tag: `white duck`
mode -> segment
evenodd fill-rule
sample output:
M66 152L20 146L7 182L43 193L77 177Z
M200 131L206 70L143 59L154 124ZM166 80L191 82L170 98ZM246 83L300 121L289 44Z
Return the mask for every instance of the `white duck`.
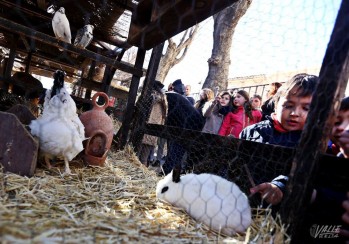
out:
M33 135L39 138L40 146L40 150L44 157L47 167L51 169L50 159L54 157L63 157L65 162L65 174L71 174L71 171L69 167L69 163L77 154L83 150L83 146L82 142L85 138L84 127L76 113L76 106L74 101L64 87L55 95L51 99L45 98L46 101L43 113L41 117L31 122L29 126ZM51 93L49 89L45 96L50 96Z
M58 11L55 12L52 4L48 9L47 12L50 13L54 13L54 15L52 21L52 25L55 36L60 40L68 43L71 44L71 34L70 25L68 20L65 14L65 10L64 7L60 7ZM63 49L59 48L60 51L63 51Z

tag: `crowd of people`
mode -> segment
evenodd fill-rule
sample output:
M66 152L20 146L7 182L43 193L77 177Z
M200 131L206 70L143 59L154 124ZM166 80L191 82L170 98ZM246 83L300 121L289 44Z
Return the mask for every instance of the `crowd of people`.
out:
M238 138L241 131L248 126L252 125L259 122L265 117L271 113L269 110L261 111L262 101L261 96L257 95L250 97L249 93L243 90L239 90L234 96L230 91L222 91L215 95L213 89L203 88L199 94L199 98L196 102L191 93L191 86L183 84L180 78L169 85L166 91L163 86L159 81L155 81L152 93L150 104L152 109L147 123L165 124L166 117L174 117L172 116L167 116L169 111L174 109L169 109L167 102L165 98L169 96L173 97L175 93L185 98L191 106L177 106L176 110L177 116L196 113L201 114L201 121L197 122L198 129L202 132ZM158 165L164 158L163 154L166 140L162 138L158 138L156 143L154 143L155 137L145 135L142 142L141 148L139 151L139 157L141 162L146 165L153 164ZM187 119L174 122L170 125L183 128L183 122L187 121ZM175 113L173 110L171 114Z
M296 147L299 142L307 117L314 92L318 82L317 76L302 73L294 76L284 84L278 83L273 83L269 85L267 100L263 102L261 96L257 94L251 96L245 90L239 90L233 94L229 91L222 91L216 94L209 88L201 89L199 98L196 102L190 94L190 85L185 86L180 79L173 82L164 94L172 94L171 96L181 96L182 105L175 111L184 115L177 121L172 119L172 123L166 125L185 127L193 122L187 119L195 116L196 129L206 133L243 139L263 143L291 147ZM342 240L349 237L349 193L320 188L314 189L308 221L309 228L315 224L339 225L340 231L341 237L337 240ZM330 146L328 151L332 153L338 152L339 157L349 158L349 97L343 99L338 117L332 131ZM266 203L273 205L281 204L289 177L281 175L276 178L258 185L250 189L252 194L260 194ZM169 173L175 165L174 161L168 165L166 161L172 161L169 157L171 151L175 152L176 160L182 163L185 157L185 150L175 142L168 142L168 155L164 164L165 174ZM163 158L164 139L159 138L157 146L157 162ZM153 152L149 152L141 158L142 163L147 164L151 161ZM315 213L325 209L337 209L328 215L321 213L320 217ZM166 118L161 116L161 123L166 124ZM169 107L166 116L170 117L171 110ZM154 142L152 146L154 150L156 146ZM189 114L188 118L184 117Z

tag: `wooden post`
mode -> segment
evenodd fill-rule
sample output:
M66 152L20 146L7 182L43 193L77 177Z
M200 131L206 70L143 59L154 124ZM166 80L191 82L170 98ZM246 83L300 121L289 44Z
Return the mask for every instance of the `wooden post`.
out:
M152 54L143 86L142 93L138 101L137 105L137 115L133 117L135 118L134 122L134 130L133 130L130 138L136 152L137 152L141 143L144 133L142 129L145 125L148 120L152 107L148 103L150 99L152 89L156 76L158 68L162 54L164 42L153 49Z
M6 66L4 75L7 82L10 80L14 62L16 54L17 44L17 42L19 38L18 34L13 37L12 44L10 50L8 61ZM7 86L5 84L5 90L8 89L8 83Z
M284 222L290 224L289 231L292 237L292 243L301 243L301 237L302 224L306 212L310 202L310 198L313 190L313 184L316 173L317 175L318 162L321 151L324 151L330 130L333 125L332 121L335 117L335 112L339 107L339 100L343 97L349 74L349 1L343 0L334 27L325 55L320 72L320 80L313 98L305 127L298 147L293 162L286 194L281 211Z
M92 80L93 74L95 69L96 63L96 61L94 60L92 60L89 71L88 72L87 79Z
M87 78L88 80L92 80L92 77L95 69L96 63L96 61L94 60L92 60L89 71L88 70ZM85 98L87 99L91 99L92 90L87 88L86 89ZM84 68L81 75L81 81L79 85L80 86L82 86L84 82Z
M123 121L122 125L117 134L117 135L113 137L117 144L116 147L118 149L122 149L124 148L126 144L129 131L133 116L139 83L141 77L138 75L134 74L132 77L127 104ZM135 65L135 69L142 69L145 57L146 50L142 49L139 48L137 54Z
M25 71L25 73L29 73L30 69L30 66L32 58L32 52L31 50L28 54L27 59Z
M91 99L91 97L92 91L90 89L86 89L85 95L85 99Z
M108 66L105 69L103 78L102 83L102 91L107 94L113 77L116 71L116 68L115 68Z
M5 69L4 74L5 81L3 85L4 90L7 91L8 91L9 87L10 84L9 84L11 77L13 67L16 54L17 44L19 37L18 35L14 35L12 38L12 44L10 50L9 57L7 60Z
M102 91L108 95L109 95L109 91L111 82L114 76L117 69L114 67L107 66L104 73L102 84ZM123 49L116 60L119 62L121 62L122 57L125 52L125 49ZM103 97L99 97L100 100Z
M106 93L109 97L110 89L110 85L113 78L117 69L114 67L107 66L105 69L103 78L102 83L102 92ZM121 62L122 57L124 54L126 50L124 48L121 53L119 55L116 60L119 62ZM100 96L98 100L100 103L102 98L102 97Z
M6 90L4 91L8 91L9 87L9 86L5 79L5 74L8 61L8 58L4 58L3 62L1 64L1 76L0 83L1 87L0 88Z

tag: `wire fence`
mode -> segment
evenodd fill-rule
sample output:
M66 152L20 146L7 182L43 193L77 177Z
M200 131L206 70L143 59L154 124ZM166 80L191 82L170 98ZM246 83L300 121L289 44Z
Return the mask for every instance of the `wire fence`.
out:
M283 83L275 98L275 112L282 113L282 99L289 99L290 94L295 95L299 90L294 90L296 80L302 78L296 87L301 90L308 90L298 97L313 97L312 105L308 99L306 111L297 115L306 121L309 107L310 109L307 124L292 128L285 125L278 129L277 118L272 116L260 122L257 112L252 111L252 117L238 112L238 100L246 93L233 93L243 89L248 93L244 98L246 102L255 93L265 94L267 83L261 85L239 86L233 89L231 101L234 108L227 114L223 114L222 103L213 96L199 94L195 96L197 102L193 106L179 89L174 86L174 90L164 93L149 76L144 85L145 90L136 105L137 109L135 121L130 140L138 151L141 162L145 164L155 164L158 172L166 175L167 184L161 185L159 196L172 203L185 209L194 216L213 227L217 222L229 224L230 213L225 212L224 203L219 196L220 187L218 183L211 184L218 175L220 180L226 179L237 185L242 191L235 199L250 197L248 201L252 206L263 205L274 192L270 191L250 196L250 188L265 182L272 182L283 190L284 199L280 202L284 218L291 225L290 229L295 241L315 238L310 231L313 224L323 225L327 222L317 222L308 215L314 214L311 210L295 206L299 200L307 207L313 189L331 188L344 194L349 189L340 172L347 167L338 163L341 160L334 157L320 156L329 137L331 124L334 105L344 94L344 90L336 93L336 86L346 87L348 76L344 63L345 57L334 62L336 54L335 49L328 48L325 53L325 58L318 57L318 73L304 74L309 64L303 63L306 53L295 53L299 57L292 60L292 53L279 62L291 65L292 62L297 62L298 72L278 72L277 64L265 66L280 77L272 81ZM309 48L317 45L307 33L311 25L317 26L317 30L321 29L318 20L304 16L305 24L301 26L293 25L294 30L302 30L307 38L297 38L284 31L283 38L277 37L272 28L265 30L260 28L263 24L258 19L254 21L260 24L259 28L255 27L253 34L249 33L249 40L267 30L269 40L280 39L281 52L289 53L288 44L292 42L315 56L314 51ZM347 45L337 39L336 28L344 28L344 16L338 18L332 34L329 46L336 46L336 50L343 49L347 56ZM281 15L282 10L276 4L273 18L278 18L280 26L286 20ZM244 214L246 209L241 202L241 209L235 214L242 220L236 224L244 226ZM220 124L219 130L208 132L204 128L213 122L213 117L215 122ZM237 134L221 132L225 123L229 123L228 130L239 130ZM221 206L217 211L210 208L210 200ZM336 167L330 177L324 177L324 173L332 167ZM243 57L247 67L253 66L253 60ZM274 52L270 55L276 60L281 59L280 52ZM165 140L167 144L167 153L162 158L163 144ZM309 6L313 14L307 16L317 16L319 10ZM174 198L165 195L174 188L176 193ZM319 215L326 219L326 211L317 209ZM292 184L288 184L288 177L291 172L292 178ZM335 221L327 219L328 223L341 223L338 219ZM314 130L313 121L321 121ZM211 196L206 188L215 189ZM323 4L321 8L327 9L333 8ZM244 140L238 139L241 131L240 137L246 133ZM204 173L209 173L213 177L208 179ZM272 210L276 211L280 207L278 203ZM320 114L326 106L326 115ZM261 56L265 49L257 51ZM245 43L250 48L255 44ZM219 220L215 219L217 215L223 217ZM336 163L329 167L329 161ZM180 174L185 174L182 182ZM299 10L306 6L298 5ZM324 184L324 178L330 179ZM337 83L330 83L336 78ZM233 193L232 188L226 192ZM309 163L303 162L306 157ZM274 49L279 44L274 43ZM314 83L308 84L314 78ZM323 97L328 98L324 102ZM235 210L239 209L235 204ZM297 147L300 143L302 148ZM227 227L222 224L221 228ZM338 78L343 75L343 79Z
M49 21L43 25L38 19L28 25L40 28L47 33L34 36L28 29L14 23L11 27L24 35L45 41L41 50L54 48L59 63L68 63L69 68L63 67L72 77L77 75L73 69L80 70L80 79L93 77L97 63L88 62L89 70L82 66L82 58L97 60L106 69L100 74L98 82L82 81L81 86L89 86L84 92L87 98L92 95L91 90L109 91L112 78L117 69L134 74L126 79L130 83L126 107L122 99L116 106L125 113L118 113L123 122L118 134L113 137L121 146L124 140L133 145L141 163L156 171L163 179L159 180L156 191L157 197L184 209L197 220L227 235L245 232L253 220L253 207L270 207L270 202L277 201L272 208L273 214L281 213L285 223L291 225L290 231L295 241L314 238L313 226L335 225L347 228L338 218L337 212L332 215L338 219L325 219L332 214L329 208L308 208L313 189L330 189L341 194L349 190L348 164L345 159L323 154L330 135L330 129L348 80L349 20L349 5L348 1L254 1L240 0L233 3L233 8L248 3L246 14L239 22L234 31L231 53L211 54L213 29L205 29L193 43L186 59L171 70L165 83L171 79L173 89L164 93L164 84L155 81L165 41L179 32L215 14L232 1L193 1L132 1L133 13L128 1L106 1L105 5L88 1L81 5L84 15L82 19L69 8L66 1L56 1L56 13L64 4L68 18L80 25L95 21L95 40L102 36L115 45L111 47L99 41L81 50L60 40L58 44L51 29L51 17L44 16ZM218 63L222 60L230 64L230 72L225 93L212 87L202 89L202 82L208 73L207 60ZM136 100L146 50L153 48L142 90L140 96ZM127 48L132 45L140 47L131 66L124 65L121 60ZM194 94L194 105L183 90L188 83L201 92ZM116 20L123 14L119 6L128 11L122 20L122 36L114 25ZM0 18L4 34L0 44L9 46L11 38L6 39L8 28ZM258 107L253 107L249 100L254 94L264 97ZM283 84L271 99L269 84L277 82ZM249 190L263 183L274 183L256 193ZM34 57L41 71L48 61ZM316 222L310 214L324 215L325 221ZM6 51L6 60L14 62L16 55ZM5 78L10 78L12 71L2 65ZM6 1L2 12L6 12L12 5ZM21 25L28 24L29 20L22 16ZM78 25L72 26L74 35L78 34ZM29 44L23 40L22 54ZM16 57L25 64L23 54ZM98 8L95 12L90 9L95 3ZM66 99L60 99L59 103L66 104ZM73 5L79 7L79 1L75 1ZM122 52L118 45L124 43ZM34 1L25 1L32 6ZM126 32L130 23L130 33Z

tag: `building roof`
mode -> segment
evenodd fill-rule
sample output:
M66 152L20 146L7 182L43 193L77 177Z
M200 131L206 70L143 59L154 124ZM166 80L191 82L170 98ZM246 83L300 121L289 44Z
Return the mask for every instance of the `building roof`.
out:
M238 88L242 87L253 86L269 84L275 82L283 83L290 79L290 78L296 74L302 73L306 73L315 75L319 75L320 67L309 67L309 68L293 70L279 71L269 74L264 74L254 75L239 77L230 78L228 81L228 89Z
M16 49L15 61L25 66L29 64L31 73L51 77L53 72L60 68L66 71L68 81L74 82L80 75L88 58L134 75L141 76L145 74L143 70L137 70L134 64L130 64L117 59L118 55L111 51L114 47L121 47L127 49L133 46L146 50L153 48L173 36L207 18L238 0L194 0L190 1L186 0L167 1L153 0L68 0L21 0L17 1L7 0L0 0L0 47L2 47L2 58L11 56L8 50ZM53 16L46 9L53 4L56 10L64 6L66 15L69 21L73 42L78 30L87 24L94 24L93 39L90 45L84 50L58 40L54 35L51 21ZM58 47L64 48L65 52L58 51Z

